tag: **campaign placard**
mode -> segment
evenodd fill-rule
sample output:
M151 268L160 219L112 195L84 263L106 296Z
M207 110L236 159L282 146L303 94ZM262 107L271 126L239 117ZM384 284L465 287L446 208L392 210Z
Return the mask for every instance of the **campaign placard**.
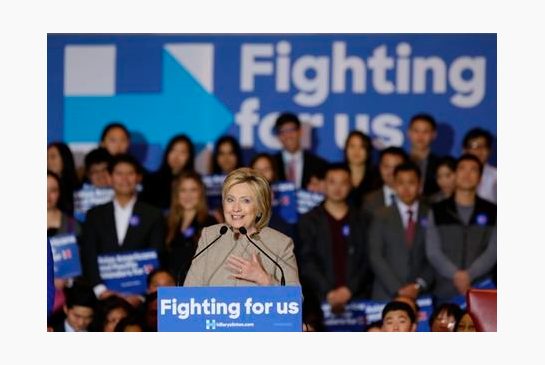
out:
M271 185L274 194L273 198L272 207L274 213L279 215L284 220L289 224L293 224L297 223L298 218L296 190L295 185L291 182L286 182L282 181Z
M202 179L206 189L206 193L208 208L211 210L218 209L222 204L221 197L221 193L223 185L226 175L220 174L222 175L211 175L203 176Z
M297 196L297 212L301 215L306 213L316 206L322 203L324 199L324 195L320 193L308 191L307 190L299 189L296 194Z
M300 286L259 286L257 287L159 287L158 292L158 331L163 332L302 332L302 295Z
M334 332L365 331L367 325L373 322L381 320L383 310L387 303L384 301L360 300L355 300L349 302L345 307L345 311L337 314L333 313L330 306L327 302L322 303L322 309L324 316L324 324L327 330ZM429 322L433 309L433 302L431 296L422 296L417 299L417 304L419 308L419 312L417 318L417 332L429 332Z
M73 234L61 234L49 238L52 250L54 263L54 274L55 278L69 279L81 275L81 265L79 251L76 238Z
M155 249L134 251L103 255L98 256L99 273L106 286L111 290L126 294L145 294L147 287L147 276L151 271L159 266L157 251Z
M78 221L83 222L85 219L87 211L95 206L111 202L114 196L114 192L112 188L99 188L89 184L84 184L82 188L74 193L74 216Z

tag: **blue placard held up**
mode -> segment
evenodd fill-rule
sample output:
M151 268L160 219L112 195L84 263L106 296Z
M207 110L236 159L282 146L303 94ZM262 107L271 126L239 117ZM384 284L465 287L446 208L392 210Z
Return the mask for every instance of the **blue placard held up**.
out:
M221 193L223 185L226 175L222 175L218 174L219 175L211 175L203 176L202 180L206 188L206 194L208 207L210 210L214 210L220 208L222 204L221 197Z
M297 208L299 215L303 215L318 205L321 204L324 199L324 195L320 193L299 189L296 194L297 196Z
M302 299L301 288L297 286L261 286L259 287L159 287L158 292L158 331L163 332L277 332L302 332Z
M98 262L100 275L108 289L121 293L128 294L142 294L146 292L147 286L147 276L151 271L159 266L158 257L157 252L153 249L143 250L104 255L98 255Z
M272 208L274 212L284 219L288 224L294 224L298 222L297 199L295 185L291 182L279 182L272 185L272 189L274 193L273 206Z
M81 265L79 253L79 250L75 236L71 234L61 234L49 238L50 240L54 262L54 272L55 278L61 278L66 279L75 277L81 275Z
M112 188L99 188L89 184L83 184L82 188L74 193L74 216L77 220L81 222L85 221L87 211L95 206L111 202L114 196L114 192Z

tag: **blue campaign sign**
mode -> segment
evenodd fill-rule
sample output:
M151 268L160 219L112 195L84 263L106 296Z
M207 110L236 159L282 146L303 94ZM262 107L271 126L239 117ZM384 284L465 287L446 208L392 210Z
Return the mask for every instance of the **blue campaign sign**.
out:
M204 184L206 188L206 195L207 199L208 209L212 210L220 208L222 204L221 194L223 185L226 175L207 175L202 178Z
M297 196L297 209L299 214L302 215L306 213L321 203L324 199L324 195L320 193L308 191L302 189L298 189L296 194Z
M147 276L151 271L159 266L158 257L156 250L152 249L143 250L103 255L98 255L98 262L100 275L108 289L125 294L142 294L146 292L147 286Z
M295 186L292 182L280 182L272 184L272 188L274 195L272 206L273 211L285 220L288 224L293 224L297 223L298 218L297 203L297 198Z
M464 134L471 128L478 126L490 130L495 137L497 128L497 34L170 34L49 34L47 47L48 83L48 141L63 140L75 149L91 148L98 142L103 127L114 120L124 123L131 133L131 148L149 170L158 168L167 141L176 134L185 133L191 137L199 155L224 133L239 139L247 160L253 152L277 152L280 144L273 131L275 119L281 111L293 111L303 122L303 146L331 161L341 160L344 142L349 132L356 129L368 134L378 149L388 146L408 146L406 134L410 117L423 111L431 114L438 120L438 136L433 145L435 154L459 155ZM491 160L494 165L497 157L493 147Z
M329 332L358 332L365 331L367 323L366 312L367 302L360 300L356 300L348 303L345 307L344 312L336 314L331 311L331 306L327 303L322 303L322 309L324 316L324 325Z
M352 300L345 307L345 311L337 314L333 313L330 306L327 302L322 303L322 310L324 314L324 324L328 331L337 332L360 331L365 331L367 325L373 322L381 320L383 310L387 303L384 301L360 300ZM417 332L429 332L429 319L433 310L433 301L431 296L422 296L417 299L417 304L419 308L419 312L417 316Z
M54 272L55 278L61 278L66 279L75 277L81 275L81 265L79 253L79 250L75 236L71 234L63 234L50 237L50 241L53 255L54 265Z
M263 287L159 287L158 292L158 331L163 332L290 332L302 332L302 299L301 288L297 286L277 286Z
M111 202L114 196L114 192L112 188L100 188L93 186L89 184L83 184L82 188L74 193L74 216L79 222L84 222L86 215L87 211L95 206Z

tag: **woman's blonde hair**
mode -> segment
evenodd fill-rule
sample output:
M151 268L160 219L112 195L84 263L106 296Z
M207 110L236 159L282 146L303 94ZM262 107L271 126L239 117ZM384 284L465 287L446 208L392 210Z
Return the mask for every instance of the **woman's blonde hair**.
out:
M271 216L271 208L272 204L271 199L271 189L268 181L259 171L250 168L244 167L235 170L228 174L223 184L222 193L222 200L224 200L227 193L234 185L244 183L248 184L255 194L257 207L256 226L257 231L258 231L267 226Z

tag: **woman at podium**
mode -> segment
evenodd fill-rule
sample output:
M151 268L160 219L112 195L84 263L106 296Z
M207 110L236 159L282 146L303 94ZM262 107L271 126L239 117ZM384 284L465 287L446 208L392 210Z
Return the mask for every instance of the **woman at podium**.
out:
M239 168L228 174L222 187L222 204L225 223L203 228L196 251L183 286L261 286L284 285L300 285L296 260L294 253L294 244L291 238L269 227L268 223L271 216L271 188L265 177L255 170L248 168Z

